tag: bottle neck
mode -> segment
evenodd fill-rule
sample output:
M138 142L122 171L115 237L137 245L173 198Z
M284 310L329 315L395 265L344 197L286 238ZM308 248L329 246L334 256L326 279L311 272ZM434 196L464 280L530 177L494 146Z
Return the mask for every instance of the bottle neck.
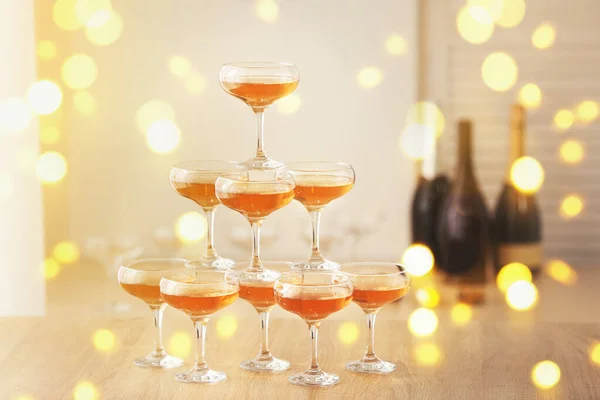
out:
M511 180L510 175L513 164L520 158L524 156L525 117L525 111L523 107L519 105L515 105L512 109L510 123L509 150L509 156L506 174L506 183L510 184Z
M457 185L463 185L469 183L474 183L474 177L472 159L472 126L470 121L462 120L459 123L458 157L457 178L456 176Z
M425 130L425 142L424 144L425 148L423 161L422 166L422 177L428 180L434 180L437 170L437 157L436 138L436 134L435 129L427 128Z

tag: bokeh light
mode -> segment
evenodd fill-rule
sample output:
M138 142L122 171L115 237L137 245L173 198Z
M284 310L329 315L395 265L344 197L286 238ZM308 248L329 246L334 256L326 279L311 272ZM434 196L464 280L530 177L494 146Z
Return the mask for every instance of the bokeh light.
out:
M475 19L484 23L488 23L497 21L501 17L503 9L503 0L468 0L467 5L468 9Z
M20 394L13 398L13 400L35 400L35 399L32 395L26 394Z
M279 7L275 0L257 0L256 5L256 13L259 18L265 22L272 23L278 20L279 14Z
M184 77L190 73L191 69L191 64L190 60L185 57L176 55L177 56L171 56L167 61L167 65L170 72L174 75L178 77Z
M81 28L82 24L77 17L77 12L76 12L78 0L57 0L54 4L52 12L53 16L53 20L56 25L61 29L67 31L74 31Z
M206 80L200 73L195 72L188 76L185 80L184 84L187 91L191 94L196 95L201 93L205 90L206 86Z
M117 13L111 10L108 19L103 24L91 26L86 26L85 33L86 38L93 44L99 46L106 46L111 44L118 40L123 31L123 22L121 16Z
M434 102L428 101L421 101L411 105L407 113L406 120L406 126L416 124L434 128L438 137L443 133L445 126L445 118L440 108Z
M350 345L355 343L359 335L359 329L356 323L352 322L343 322L338 331L338 337L341 342L346 345Z
M561 130L565 130L570 128L573 124L575 119L574 115L572 111L566 109L562 109L557 112L554 117L554 124Z
M63 264L70 264L78 261L80 256L80 250L78 246L75 242L69 241L63 241L56 244L53 250L53 257L59 262Z
M191 337L189 333L185 331L176 332L168 339L167 346L168 353L176 357L185 358L189 356L191 352L192 345L192 341Z
M579 195L573 194L565 197L562 201L560 207L560 213L564 218L569 219L575 217L581 213L584 205L583 200Z
M360 70L357 74L357 80L360 86L367 88L373 88L377 86L381 83L383 79L383 75L380 69L376 67L370 66L371 67L366 67Z
M57 52L57 47L55 43L51 41L47 40L40 40L37 45L37 54L40 60L45 61L51 61L56 56Z
M433 310L426 308L418 308L411 313L408 320L408 327L411 333L416 336L421 337L429 336L435 332L437 328L438 324L438 318L436 314Z
M540 89L536 84L532 83L528 83L521 88L519 92L519 100L520 104L529 109L535 109L540 106L542 97L542 93Z
M76 11L76 17L81 24L87 27L97 27L106 23L111 17L112 6L110 0L77 0Z
M61 76L64 83L71 89L85 89L92 85L97 78L98 73L96 63L89 55L79 53L81 54L76 54L66 59L61 68Z
M406 40L403 36L397 35L392 35L388 37L385 43L385 49L389 54L398 56L406 54L408 51L408 44Z
M43 125L40 129L40 139L43 144L47 145L51 145L57 143L60 139L60 130L56 126L48 125Z
M556 36L556 31L553 25L548 23L544 23L537 27L532 35L532 42L535 47L541 50L550 48L554 43Z
M94 114L96 110L96 102L94 98L88 91L82 90L83 91L78 91L73 94L73 104L75 108L81 115L86 116L90 116Z
M503 266L498 273L496 279L496 283L499 290L504 294L512 284L518 281L525 281L532 282L532 274L530 270L526 265L517 262L513 262Z
M96 388L91 382L87 381L80 381L75 387L73 394L74 396L74 400L99 400L99 395L98 391Z
M510 174L511 181L518 190L525 193L535 193L540 189L544 181L545 175L544 170L540 163L535 159L529 156L524 156L516 160L511 167Z
M139 108L136 114L136 124L139 130L144 134L146 134L151 125L158 120L175 120L175 112L173 107L168 103L164 101L155 99L146 102Z
M206 236L207 230L207 222L205 216L197 212L188 212L181 215L177 220L175 226L176 235L179 240L185 243L189 243L198 242Z
M301 100L297 94L293 93L279 100L278 100L276 105L278 110L281 114L288 115L292 114L298 111L301 105Z
M470 304L463 303L457 303L452 307L451 314L451 318L454 324L458 326L463 326L467 324L472 320L473 310Z
M170 120L158 120L152 124L148 130L146 137L146 142L151 151L159 154L170 153L178 147L181 137L181 133L179 128L176 123Z
M471 6L464 6L459 11L456 18L456 23L457 29L461 37L468 42L474 44L480 44L486 42L492 37L494 30L494 23L490 16L482 18L476 14L480 14L476 12L471 12ZM485 13L488 13L483 8L474 8L475 11L481 10Z
M431 287L427 287L425 288L421 288L416 290L415 295L418 302L421 306L429 308L434 308L439 305L440 301L440 294L435 288Z
M582 122L587 123L591 122L598 118L600 111L598 104L595 101L587 100L580 103L577 107L576 111L577 119Z
M559 381L561 376L561 372L559 367L555 362L548 360L547 360L536 363L532 369L531 374L531 378L535 386L541 389L548 389L554 387Z
M114 333L107 329L100 329L94 333L93 338L93 342L94 346L98 351L105 352L110 352L115 348L116 340Z
M24 131L30 124L33 118L33 112L29 104L24 100L20 98L10 98L0 102L0 132L15 133Z
M589 354L590 358L590 361L598 365L600 365L600 343L596 343L591 346Z
M514 283L508 287L505 297L507 304L513 309L519 311L525 311L531 309L536 304L538 297L538 291L534 284L528 281L521 280Z
M434 262L434 257L430 249L426 246L422 244L413 244L404 251L401 262L410 274L418 277L426 275L433 268Z
M577 164L581 162L584 156L584 150L583 143L579 141L575 140L566 140L561 146L559 151L562 159L566 162L570 164Z
M442 358L442 353L440 349L436 344L432 343L419 343L413 348L413 353L415 360L419 365L424 366L438 366Z
M53 278L57 277L60 272L61 268L60 264L55 260L51 258L46 258L42 263L42 272L45 279L48 280L55 279Z
M577 274L575 270L568 264L562 260L555 259L549 261L546 266L545 270L550 277L557 281L561 283L569 286L574 285L577 281Z
M238 326L237 321L235 316L231 315L225 315L218 318L216 322L216 326L217 336L222 339L229 339L234 335L237 330Z
M411 159L418 160L422 159L433 150L432 144L430 138L435 135L434 127L420 124L410 124L404 129L399 138L399 147L404 154Z
M48 151L39 156L36 166L36 172L38 179L44 183L56 183L62 180L65 176L67 172L67 163L63 155L55 151Z
M486 85L493 90L502 92L511 89L517 81L518 75L518 68L514 59L508 54L500 52L496 52L487 56L482 65L482 77Z
M56 83L48 80L40 80L31 85L27 93L27 99L32 109L37 113L43 115L51 114L59 108L62 102L63 96L61 89Z
M503 0L503 5L501 15L496 20L496 24L504 28L511 28L515 27L521 23L525 15L526 9L525 0Z

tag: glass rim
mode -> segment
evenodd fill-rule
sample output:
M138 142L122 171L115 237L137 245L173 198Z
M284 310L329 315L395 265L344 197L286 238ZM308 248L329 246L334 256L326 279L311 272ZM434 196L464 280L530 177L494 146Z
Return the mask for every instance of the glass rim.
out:
M279 172L283 172L289 174L289 178L276 179L268 180L243 180L227 177L228 174L234 174L241 173L245 171L250 171L247 169L241 169L238 171L225 171L218 176L216 180L220 179L235 182L244 182L256 184L271 184L280 182L283 183L287 180L291 180L291 181L295 186L295 181L292 173L286 169L284 170L272 170L276 173ZM257 170L264 173L269 171Z
M339 271L346 274L352 276L369 277L382 276L380 277L393 276L404 276L410 278L410 275L406 267L399 263L391 262L374 262L362 261L360 262L356 262L342 263ZM371 266L375 267L380 266L394 266L401 269L395 272L385 273L355 273L343 270L346 267L351 267L353 266Z
M250 68L263 68L284 67L292 67L297 68L295 64L287 62L267 61L240 61L236 62L230 62L222 64L222 67Z
M202 282L198 283L194 282L183 282L169 278L169 276L176 274L185 272L187 273L191 273L195 270L192 268L184 268L176 270L170 271L165 274L161 276L160 284L164 281L180 285L201 286L212 286L220 284L234 284L239 286L239 280L234 271L228 269L224 270L214 269L197 269L197 271L204 272L218 273L224 276L228 275L232 277L231 282L227 280L211 282Z
M213 163L221 163L229 165L233 167L240 167L239 163L235 161L225 160L209 159L211 160L191 160L179 162L172 165L171 170L177 170L193 172L206 173L213 173L218 172L222 173L228 170L206 169L201 169L187 168L183 166L187 164L200 163L206 162L207 163L215 162Z
M293 171L300 172L332 172L344 170L354 170L352 165L344 162L330 161L300 161L296 162L285 162L286 168L291 174ZM321 164L335 166L333 165L340 167L338 168L315 169L307 168L306 169L300 168L296 168L289 166L295 164Z
M308 271L310 272L302 271L289 271L280 274L282 275L275 281L275 284L279 283L290 286L297 287L327 288L334 287L339 287L346 286L349 282L352 286L352 281L349 276L344 273L340 271ZM312 284L308 286L307 285L291 283L280 281L285 277L299 274L322 275L327 275L332 276L337 275L345 279L345 282L334 283L324 284Z
M136 264L157 263L164 262L178 263L182 263L184 266L188 261L187 259L179 258L173 258L163 257L165 258L157 257L150 257L146 258L138 258L126 261L127 262L120 263L120 268L124 268L136 271L147 272L176 271L167 269L163 270L152 270L138 269L132 267Z

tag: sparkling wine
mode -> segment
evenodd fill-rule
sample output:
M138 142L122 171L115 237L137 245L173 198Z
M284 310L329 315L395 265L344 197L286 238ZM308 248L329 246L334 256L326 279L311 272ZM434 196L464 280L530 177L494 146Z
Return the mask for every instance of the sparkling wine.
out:
M222 84L226 91L236 97L244 101L250 106L254 108L263 108L269 106L275 101L292 93L298 85L298 79L288 77L268 76L264 77L258 76L251 76L253 77L238 78L234 81L223 80Z
M372 310L380 308L386 304L400 299L405 295L408 290L408 287L387 288L386 287L364 288L359 289L355 287L353 293L353 301L364 310Z
M233 303L238 298L238 291L236 286L230 285L224 285L223 290L216 290L214 289L202 291L197 291L193 293L177 295L162 293L163 300L171 306L185 312L191 316L209 316L223 308Z
M280 307L299 316L307 321L319 321L324 319L331 314L341 310L347 306L352 299L352 295L344 297L324 297L317 295L312 295L308 293L302 293L300 297L285 297L276 292L275 297Z
M354 180L350 177L338 176L316 175L297 175L295 178L296 183L295 194L295 199L308 207L315 207L324 206L333 200L343 196L351 190L354 184Z
M216 178L205 182L178 182L172 181L172 185L176 192L182 196L191 199L203 208L208 208L215 207L220 204L220 203L215 193L215 186L214 182Z
M129 294L138 298L142 300L151 306L164 304L164 302L161 296L160 287L158 281L156 285L140 284L133 284L121 283L121 287Z
M254 282L250 283L240 283L239 297L247 301L258 309L265 309L273 307L276 303L273 288L274 282Z
M294 197L294 189L283 191L273 191L269 192L268 189L261 186L254 188L249 184L246 191L238 193L230 193L220 199L222 204L244 215L248 218L264 218L273 212L283 207L291 202Z

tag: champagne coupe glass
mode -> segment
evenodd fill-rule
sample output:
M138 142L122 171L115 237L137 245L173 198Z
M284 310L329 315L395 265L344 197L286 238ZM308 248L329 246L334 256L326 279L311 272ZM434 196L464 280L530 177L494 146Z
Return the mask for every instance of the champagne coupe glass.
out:
M284 309L297 315L306 321L309 327L312 348L310 367L303 373L290 376L288 380L293 384L309 386L327 386L336 384L341 379L336 375L323 372L317 363L317 345L318 329L322 320L331 314L341 310L349 304L353 295L353 286L349 277L343 273L337 272L305 271L296 271L283 274L275 283L274 290L277 304Z
M267 107L277 100L290 94L295 90L299 82L299 74L295 65L287 63L269 62L238 62L225 64L221 67L219 78L221 86L227 93L240 99L250 106L256 115L258 140L256 153L254 157L242 163L245 167L259 169L275 169L283 167L283 163L268 158L264 150L263 137L264 113Z
M209 369L205 357L205 349L206 327L209 319L213 314L221 309L230 305L237 299L239 290L238 281L233 271L227 270L211 270L195 268L186 269L164 274L160 282L160 292L165 302L173 307L189 315L195 327L197 340L197 351L195 364L189 371L175 374L176 381L190 383L216 383L226 379L225 373Z
M338 263L328 260L321 254L319 240L319 236L321 213L324 207L332 201L346 194L353 188L355 180L355 172L351 165L339 162L296 162L287 164L287 168L294 177L296 183L295 194L295 199L302 203L309 212L312 223L312 251L307 261L294 264L294 269L317 270L336 270L341 267Z
M260 228L264 219L273 212L289 204L293 200L295 183L291 174L284 170L263 170L247 169L249 170L232 171L221 174L217 179L215 184L217 197L223 205L242 214L250 223L253 235L252 259L248 267L247 272L257 273L266 279L270 279L264 269L260 257Z
M164 259L157 258L153 259L142 259L131 261L120 266L118 273L118 280L123 289L128 293L144 301L150 308L154 314L154 322L156 333L156 337L153 351L148 356L134 360L134 364L140 367L147 367L164 369L182 366L183 362L181 359L168 355L163 347L162 334L162 323L163 313L167 305L161 297L159 283L163 274L167 272L184 268L186 260L180 259Z
M251 360L244 361L239 365L242 369L259 372L263 371L270 372L277 372L289 369L290 365L289 361L278 359L272 356L268 344L268 329L270 312L276 305L273 289L276 279L282 276L280 272L286 272L291 270L292 263L280 261L263 261L262 263L264 268L263 272L257 272L247 271L248 263L239 263L232 269L238 273L240 290L239 297L250 303L256 310L259 313L262 339L260 348L257 357Z
M362 359L346 363L346 369L350 371L374 374L386 374L395 370L396 365L382 360L376 356L374 348L374 331L376 315L380 308L389 303L403 298L410 286L410 278L405 268L396 263L374 262L343 263L341 271L347 274L352 281L354 287L353 300L365 313L369 335L366 351Z
M217 253L214 247L214 218L216 209L220 204L215 194L215 181L220 174L226 171L235 169L240 167L236 163L227 161L209 160L205 161L196 161L184 162L176 164L171 168L170 177L171 186L180 195L196 202L203 210L206 216L208 226L206 247L204 253L199 260L189 262L190 266L194 267L224 269L232 267L235 263L233 260L220 257Z

